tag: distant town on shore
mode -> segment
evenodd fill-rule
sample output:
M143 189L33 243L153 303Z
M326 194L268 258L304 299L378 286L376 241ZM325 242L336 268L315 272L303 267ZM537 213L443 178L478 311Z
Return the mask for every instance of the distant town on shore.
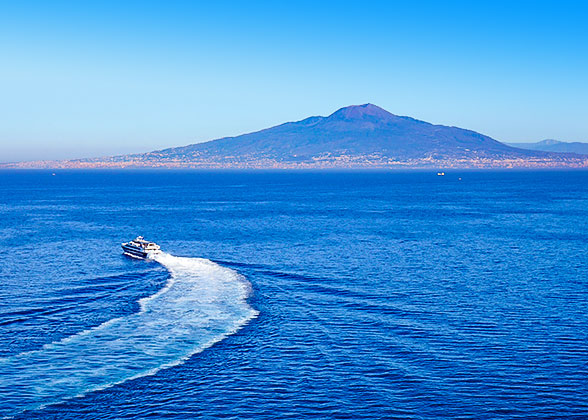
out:
M567 143L550 140L537 143L506 144L476 132L460 128L432 124L408 117L398 116L372 104L344 107L326 117L312 117L296 122L290 122L256 132L189 145L139 154L55 161L0 162L0 168L20 168L24 169L128 168L279 169L353 169L388 168L392 169L449 168L588 168L588 145L581 143Z

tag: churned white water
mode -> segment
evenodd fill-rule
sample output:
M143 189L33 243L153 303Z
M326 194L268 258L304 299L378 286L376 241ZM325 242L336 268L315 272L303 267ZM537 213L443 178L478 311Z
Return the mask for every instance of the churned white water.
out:
M166 286L153 295L139 301L140 309L137 313L110 320L100 325L54 343L48 344L36 351L26 352L0 360L0 395L4 402L3 407L11 406L11 412L0 414L4 416L35 408L104 388L132 379L153 374L162 369L176 365L235 332L258 313L247 303L249 284L236 272L205 259L177 257L163 252L153 258L169 270L171 275Z

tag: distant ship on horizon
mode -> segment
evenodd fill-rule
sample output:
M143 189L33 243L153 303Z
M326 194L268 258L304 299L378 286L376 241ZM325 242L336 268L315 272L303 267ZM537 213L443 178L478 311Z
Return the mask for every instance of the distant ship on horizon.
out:
M369 103L344 107L327 116L313 116L299 121L289 122L255 132L151 152L107 157L54 161L18 162L0 164L0 168L163 168L240 169L360 169L387 168L391 169L446 168L531 168L588 167L588 155L551 151L531 150L506 144L474 131L452 126L437 125L405 116L395 115L375 105Z

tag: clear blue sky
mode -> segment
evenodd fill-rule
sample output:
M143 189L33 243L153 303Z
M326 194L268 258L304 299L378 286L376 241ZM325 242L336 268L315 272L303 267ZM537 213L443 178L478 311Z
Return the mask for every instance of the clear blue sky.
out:
M40 2L0 1L0 161L79 157L145 151L244 133L312 115L326 115L345 105L372 102L394 113L433 122L473 129L503 141L535 141L547 138L588 142L588 2L495 1L333 2L213 2L151 1Z

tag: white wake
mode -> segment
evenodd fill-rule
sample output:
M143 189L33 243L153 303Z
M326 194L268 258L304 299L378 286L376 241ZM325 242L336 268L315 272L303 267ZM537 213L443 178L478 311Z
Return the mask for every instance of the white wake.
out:
M249 291L248 283L234 271L205 259L176 257L165 253L153 257L170 271L170 278L165 287L152 296L139 300L140 312L112 320L57 342L46 345L40 350L23 353L0 360L0 416L8 416L25 410L37 408L140 377L153 374L162 369L176 365L233 333L258 314L247 302Z

